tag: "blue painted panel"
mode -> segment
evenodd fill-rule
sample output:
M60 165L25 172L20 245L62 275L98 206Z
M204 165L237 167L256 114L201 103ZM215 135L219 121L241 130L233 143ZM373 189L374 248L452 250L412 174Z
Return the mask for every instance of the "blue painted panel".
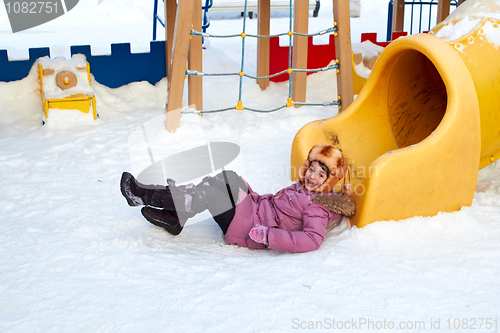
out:
M6 81L6 82L19 80L27 76L33 64L38 58L46 56L50 56L50 52L49 48L29 48L29 60L9 61L8 59L7 50L0 50L0 81Z
M90 67L91 72L94 76L96 81L111 88L116 88L127 84L131 82L143 81L147 81L153 85L166 76L165 47L165 41L152 41L150 44L150 52L146 53L131 53L130 43L111 44L111 55L91 55L91 48L89 45L79 46L70 46L71 55L80 53L85 55ZM29 60L9 61L6 50L0 50L0 81L10 81L19 80L27 76L33 64L39 57L50 56L50 52L49 48L33 48L29 50Z

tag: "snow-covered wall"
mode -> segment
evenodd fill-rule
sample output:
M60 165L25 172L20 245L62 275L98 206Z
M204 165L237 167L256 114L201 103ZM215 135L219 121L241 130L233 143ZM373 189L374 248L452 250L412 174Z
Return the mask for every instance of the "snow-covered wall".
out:
M130 43L111 44L111 55L92 55L90 45L78 46L70 46L71 55L78 54L83 54L89 63L91 72L99 83L111 88L116 88L132 82L147 81L153 85L166 76L165 49L165 41L154 41L150 43L150 52L140 53L132 53ZM0 81L9 82L19 80L27 76L34 62L41 57L50 56L50 48L29 48L29 59L25 60L9 60L7 50L0 50Z

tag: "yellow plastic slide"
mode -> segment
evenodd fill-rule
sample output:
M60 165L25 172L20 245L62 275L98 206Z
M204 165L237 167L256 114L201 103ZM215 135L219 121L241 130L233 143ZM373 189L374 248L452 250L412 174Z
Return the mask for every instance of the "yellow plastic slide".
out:
M293 181L297 179L297 171L313 144L328 143L341 149L349 162L357 212L350 222L360 227L380 220L398 220L416 216L431 216L441 211L447 212L457 210L472 203L479 169L500 158L500 52L496 42L500 45L500 33L497 20L489 16L500 12L495 0L467 0L429 34L421 34L400 38L390 44L381 54L365 85L354 102L340 114L332 118L307 124L297 134L292 145L291 161Z

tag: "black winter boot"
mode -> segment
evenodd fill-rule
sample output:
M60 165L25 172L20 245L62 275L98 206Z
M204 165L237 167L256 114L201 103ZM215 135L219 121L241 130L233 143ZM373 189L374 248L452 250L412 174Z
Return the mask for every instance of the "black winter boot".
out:
M171 210L175 210L175 207L170 190L168 187L157 185L144 185L140 183L128 172L123 172L120 185L122 195L126 198L128 205L133 206L148 205Z
M144 193L138 185L133 175L127 172L123 172L122 177L120 183L121 194L125 197L129 206L137 206L145 204L141 198Z
M181 232L186 221L186 219L182 218L180 219L176 211L172 211L164 209L157 209L150 207L143 207L141 210L142 215L151 223L159 227L163 228L171 234L173 235L177 235Z

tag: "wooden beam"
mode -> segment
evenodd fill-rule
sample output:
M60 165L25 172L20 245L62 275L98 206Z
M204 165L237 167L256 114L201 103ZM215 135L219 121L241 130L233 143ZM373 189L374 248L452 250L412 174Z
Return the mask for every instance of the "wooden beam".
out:
M467 0L457 0L457 6L459 6Z
M393 13L392 28L392 32L402 32L404 29L405 4L405 0L394 0L393 5Z
M450 0L438 0L438 10L437 14L436 23L437 24L441 22L449 16L450 6Z
M201 76L188 76L188 106L194 106L198 110L203 110L203 84ZM194 70L200 72L203 70L202 61L202 37L200 36L191 35L189 52L188 65L190 70ZM193 19L193 30L202 31L202 0L195 0L194 4Z
M181 112L185 77L186 73L186 65L188 56L189 48L191 24L193 15L195 0L179 0L177 10L175 25L175 30L173 44L173 51L172 64L170 74L170 79L168 83L168 91L167 114L165 127L168 132L173 132L179 127Z
M305 36L300 36L293 34L293 53L292 68L297 69L307 69L308 38ZM303 33L308 33L309 1L299 0L295 0L294 5L294 32ZM292 75L292 100L295 102L306 102L307 74L304 72L299 73L295 72Z
M337 75L337 88L338 94L341 98L341 108L344 109L348 107L353 101L353 84L352 61L351 35L350 28L350 16L349 1L341 0L333 0L333 12L334 20L337 24L337 36L335 39L335 44L336 54L339 61L339 67L340 71Z
M171 63L173 42L174 37L175 23L177 8L177 4L176 0L165 0L165 27L166 25L165 32L165 36L166 44L165 42L166 54L166 77L170 80Z
M257 76L260 77L269 75L270 49L270 42L269 38L259 38L257 41ZM270 0L258 0L258 35L270 35ZM266 89L269 85L269 79L261 79L256 81L262 90Z

